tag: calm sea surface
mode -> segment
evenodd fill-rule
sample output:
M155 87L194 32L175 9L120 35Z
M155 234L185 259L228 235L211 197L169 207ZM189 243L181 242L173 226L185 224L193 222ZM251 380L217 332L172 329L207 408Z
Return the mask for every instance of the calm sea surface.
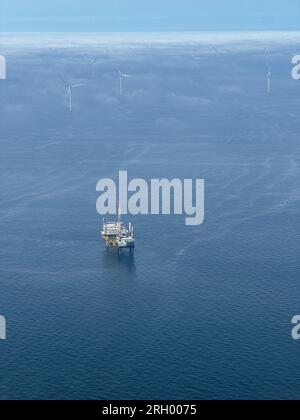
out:
M299 106L300 82L291 80L291 59L299 45L271 45L272 91L267 95L265 45L253 47L249 44L236 46L195 44L140 45L129 48L116 45L85 48L77 45L61 48L4 46L8 64L8 80L0 82L0 311L7 319L7 341L0 341L0 399L127 399L300 398L300 345L291 338L291 318L300 312L300 206L300 129ZM115 178L118 170L127 170L130 178L204 178L206 183L206 219L201 227L186 227L182 216L140 216L131 218L136 230L137 246L134 258L105 251L100 234L102 219L96 212L96 182L103 177ZM68 112L65 89L61 79L85 85L73 91L74 114ZM133 76L124 81L124 96L119 98L117 68ZM90 57L98 57L96 64L91 64Z

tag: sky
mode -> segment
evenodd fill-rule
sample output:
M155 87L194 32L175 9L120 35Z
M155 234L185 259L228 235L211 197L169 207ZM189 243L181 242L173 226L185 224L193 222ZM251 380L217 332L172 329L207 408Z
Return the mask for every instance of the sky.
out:
M298 30L300 23L300 0L159 0L20 0L0 0L0 30L17 32L22 31L37 32L102 32L106 31L129 32L141 31L148 32L227 30Z

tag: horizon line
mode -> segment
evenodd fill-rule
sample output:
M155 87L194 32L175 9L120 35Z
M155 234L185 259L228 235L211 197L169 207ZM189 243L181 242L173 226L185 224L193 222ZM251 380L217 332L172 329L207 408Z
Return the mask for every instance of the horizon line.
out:
M139 30L134 31L124 30L117 31L115 30L91 31L92 30L76 31L64 31L60 30L40 31L34 30L30 31L26 30L0 30L0 34L16 34L20 33L25 34L86 34L149 34L191 34L214 33L266 33L286 33L284 32L293 33L299 33L300 29L289 29L279 28L277 29L216 29L194 30L147 30L143 31Z
M0 32L0 47L13 46L26 46L41 45L39 46L55 45L59 46L64 45L74 46L75 45L95 46L104 45L110 43L114 45L117 44L121 46L149 43L157 45L162 44L205 44L234 45L244 43L250 44L254 47L263 43L274 44L284 44L294 42L300 42L300 30L294 31L289 30L274 31L267 30L261 31L253 30L231 31L227 30L225 31L219 31L153 32L83 32Z

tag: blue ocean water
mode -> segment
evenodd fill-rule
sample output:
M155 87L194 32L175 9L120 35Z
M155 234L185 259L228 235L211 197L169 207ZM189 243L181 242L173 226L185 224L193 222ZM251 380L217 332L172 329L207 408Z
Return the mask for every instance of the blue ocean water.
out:
M300 344L291 339L291 318L300 312L299 213L300 188L299 103L300 83L291 79L291 58L300 48L299 42L240 42L210 46L206 43L157 43L83 45L79 44L27 45L21 38L10 45L9 41L2 47L8 62L8 80L0 82L0 313L7 319L7 341L0 341L0 399L7 399L292 399L300 397ZM100 234L102 220L96 212L96 183L100 178L115 177L119 170L127 170L130 178L204 178L206 183L206 222L200 227L186 227L182 216L138 216L131 219L136 228L137 246L134 257L116 255L104 249ZM75 90L73 96L74 112L69 114L62 79L85 85ZM267 95L265 46L271 50L272 94ZM117 70L133 75L124 82L124 95L120 98ZM90 57L98 58L93 65Z

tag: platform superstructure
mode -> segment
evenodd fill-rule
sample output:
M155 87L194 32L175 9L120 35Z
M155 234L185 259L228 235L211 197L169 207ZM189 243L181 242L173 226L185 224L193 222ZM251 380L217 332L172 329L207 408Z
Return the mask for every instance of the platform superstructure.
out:
M121 213L119 209L117 221L109 222L103 221L102 237L104 241L107 248L116 248L119 254L122 249L128 249L132 253L134 252L135 244L134 229L132 224L130 222L128 228L125 225L121 219Z

